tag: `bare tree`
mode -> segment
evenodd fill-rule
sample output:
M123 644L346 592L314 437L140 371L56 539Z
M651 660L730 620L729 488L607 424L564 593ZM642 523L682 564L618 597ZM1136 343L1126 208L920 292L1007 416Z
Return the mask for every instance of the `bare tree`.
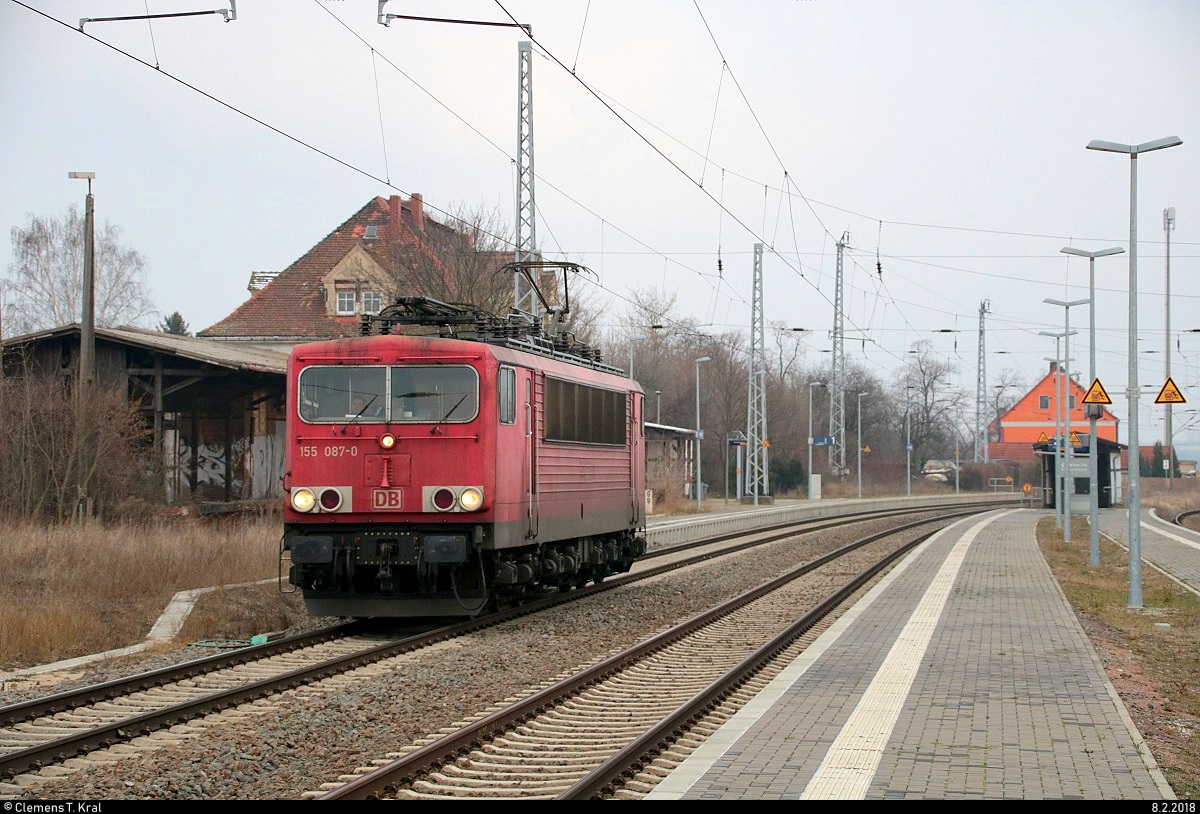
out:
M392 258L395 270L395 287L386 293L389 299L403 295L426 296L450 303L476 306L500 316L511 311L514 290L512 274L498 271L514 257L509 238L510 231L497 210L456 208L446 223L431 221L420 234L418 241L393 243Z
M19 351L11 350L6 355L10 375L0 378L0 410L5 426L5 443L0 445L0 490L7 498L0 507L0 519L25 518L68 520L76 509L80 483L86 484L86 494L98 496L96 510L103 519L116 520L152 505L155 480L146 469L151 448L147 425L139 411L140 405L130 401L122 387L99 387L87 394L87 402L81 410L62 409L76 400L73 378L58 371L45 373ZM86 423L82 428L76 423L81 417ZM86 438L86 455L80 444Z
M897 399L909 409L909 434L913 450L913 466L918 469L928 459L951 457L961 435L961 416L967 403L967 396L953 387L952 380L957 368L951 363L936 356L933 352L931 343L926 340L913 344L913 354L897 376Z
M986 406L985 415L989 424L997 420L1002 415L1014 406L1021 397L1029 389L1024 376L1018 371L1008 368L1000 371L999 375L994 385L990 404Z
M82 313L85 222L76 205L72 205L63 217L30 215L28 226L12 228L11 235L14 259L8 269L4 310L4 327L9 336L81 321ZM154 310L148 286L146 261L138 251L121 246L121 229L106 222L103 228L95 231L95 324L100 327L137 324L153 314Z

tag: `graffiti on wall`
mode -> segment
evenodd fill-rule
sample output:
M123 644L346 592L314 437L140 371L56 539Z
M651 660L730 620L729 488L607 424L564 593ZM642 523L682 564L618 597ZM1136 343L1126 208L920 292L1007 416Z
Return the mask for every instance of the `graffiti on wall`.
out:
M168 470L165 496L171 504L183 500L226 500L226 471L230 478L228 500L254 500L281 496L280 478L283 470L283 441L285 428L283 422L267 421L272 434L235 439L227 454L224 444L205 440L193 449L190 437L182 431L172 429L164 432L164 460Z

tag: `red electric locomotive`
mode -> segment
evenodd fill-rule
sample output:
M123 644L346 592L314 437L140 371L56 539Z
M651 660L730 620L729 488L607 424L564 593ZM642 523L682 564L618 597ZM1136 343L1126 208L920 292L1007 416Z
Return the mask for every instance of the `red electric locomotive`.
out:
M643 393L636 382L601 361L593 350L566 337L549 337L532 325L418 297L408 297L375 316L363 316L365 334L379 325L384 334L296 345L288 363L284 530L281 555L292 588L301 590L310 614L359 617L470 616L525 600L549 587L567 590L627 570L645 550ZM437 327L436 334L410 336L387 333L397 324Z

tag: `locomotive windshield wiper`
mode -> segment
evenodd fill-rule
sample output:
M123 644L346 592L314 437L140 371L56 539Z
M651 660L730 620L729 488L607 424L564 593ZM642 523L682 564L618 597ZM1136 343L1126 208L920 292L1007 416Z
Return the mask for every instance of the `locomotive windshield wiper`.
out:
M449 418L449 417L467 397L468 393L464 393L454 404L435 424L431 429L431 434L436 434L441 424L442 423Z
M346 424L342 431L344 435L349 426L355 423L365 412L378 397L378 394L374 394L363 406Z

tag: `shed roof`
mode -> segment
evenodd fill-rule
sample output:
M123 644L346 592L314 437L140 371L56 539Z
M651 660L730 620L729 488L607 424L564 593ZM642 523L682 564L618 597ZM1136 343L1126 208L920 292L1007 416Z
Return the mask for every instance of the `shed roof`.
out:
M270 373L285 374L288 354L282 351L267 349L243 343L226 342L198 337L184 336L128 326L112 328L95 328L96 338L173 354L177 356L231 369ZM6 351L48 340L81 333L80 323L71 324L13 337L2 342Z

